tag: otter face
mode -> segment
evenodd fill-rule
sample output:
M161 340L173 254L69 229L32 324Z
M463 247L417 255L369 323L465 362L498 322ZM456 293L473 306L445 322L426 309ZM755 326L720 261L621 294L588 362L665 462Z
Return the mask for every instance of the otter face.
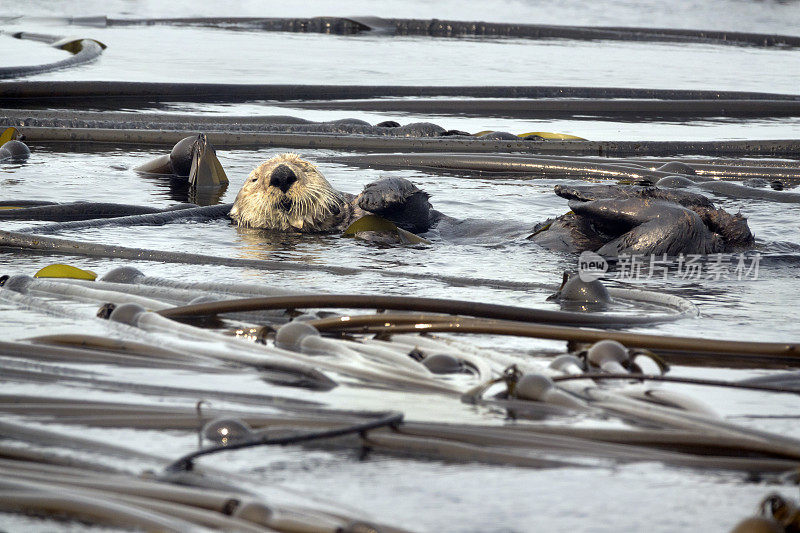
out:
M261 164L252 171L238 194L229 216L240 226L284 231L317 232L331 231L347 217L349 207L343 198L342 194L335 190L314 165L300 158L297 154L285 153L277 156Z

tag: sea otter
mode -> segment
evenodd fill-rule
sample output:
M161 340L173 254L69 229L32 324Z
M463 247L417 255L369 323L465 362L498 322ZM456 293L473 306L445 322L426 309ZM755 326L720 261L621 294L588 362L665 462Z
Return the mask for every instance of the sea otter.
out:
M716 207L706 196L686 191L663 189L656 187L605 185L593 186L570 186L556 185L554 189L556 194L569 200L570 213L537 225L529 239L547 248L575 252L590 250L605 256L618 256L622 254L666 255L691 254L707 254L738 251L752 247L755 240L742 214L733 215Z
M336 190L313 164L292 153L284 153L262 163L251 172L237 196L229 215L239 226L306 233L341 232L357 219L367 214L376 214L390 220L401 228L414 233L424 233L440 220L442 214L432 209L428 194L404 178L387 178L369 183L358 196Z

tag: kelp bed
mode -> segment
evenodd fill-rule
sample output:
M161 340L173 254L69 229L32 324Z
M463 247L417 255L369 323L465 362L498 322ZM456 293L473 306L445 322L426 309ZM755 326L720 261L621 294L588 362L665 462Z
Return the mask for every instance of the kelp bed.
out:
M387 523L368 509L345 509L334 498L264 482L258 466L276 446L290 447L301 457L325 450L346 463L389 457L404 461L494 465L508 469L585 469L589 479L593 470L640 463L734 475L746 482L796 486L800 439L722 418L700 398L709 387L797 396L800 345L784 342L754 342L642 333L643 326L683 320L694 333L702 322L694 303L676 295L617 284L608 292L624 310L558 310L421 296L377 294L369 286L387 277L400 289L413 280L514 291L556 291L558 283L456 276L441 273L220 255L140 248L81 239L80 231L200 223L223 219L230 206L220 203L223 191L180 190L185 201L201 205L169 214L106 206L92 215L88 205L71 204L55 219L52 205L26 206L37 198L4 198L0 214L11 226L0 231L0 249L20 264L0 280L0 302L8 309L75 324L72 332L21 331L0 343L2 379L14 392L0 394L0 511L107 526L162 531L402 531L407 523ZM797 140L689 141L591 141L551 132L462 132L429 124L400 126L338 121L320 122L288 116L227 116L153 111L166 103L243 103L266 100L278 107L452 115L631 120L798 117L800 96L769 93L548 87L320 86L28 81L0 83L0 125L16 127L34 153L150 146L168 151L179 139L202 131L218 150L303 149L340 151L324 159L332 164L369 169L412 169L480 177L607 180L646 184L674 174L676 161L691 169L695 187L729 198L791 204L799 201L792 189L800 178ZM472 24L460 22L323 18L319 19L129 20L125 24L195 24L226 28L354 34L451 36L682 41L742 46L797 47L797 37L718 32ZM304 275L317 271L333 277L363 276L363 292L309 291L300 285L205 280L204 267ZM35 36L75 54L69 62L1 70L4 77L15 77L102 59L102 46L86 38L70 46L55 36ZM741 526L799 527L790 499L775 494L764 499L760 517ZM702 378L670 373L670 365L780 370L746 380ZM99 276L78 268L28 269L27 260L69 264L86 257L103 262ZM153 447L109 441L104 430L119 435L151 435ZM147 265L177 265L192 274L172 277L147 275ZM532 349L503 345L502 337L558 341ZM697 386L697 395L678 391L663 382ZM766 180L773 188L747 187L743 180ZM227 463L237 453L245 463ZM374 408L333 408L336 404Z

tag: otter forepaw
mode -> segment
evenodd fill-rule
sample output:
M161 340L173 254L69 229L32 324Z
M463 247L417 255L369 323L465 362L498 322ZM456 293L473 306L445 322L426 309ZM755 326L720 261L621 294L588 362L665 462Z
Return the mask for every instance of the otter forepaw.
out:
M367 184L362 192L359 196L357 201L360 208L373 213L379 214L384 211L395 209L402 206L413 196L417 193L421 193L425 194L412 183L404 178L397 178L393 177L378 180Z
M361 209L381 216L390 220L402 228L413 233L425 232L438 220L439 214L431 209L427 193L419 189L412 183L405 178L385 178L368 184L357 198L357 204Z

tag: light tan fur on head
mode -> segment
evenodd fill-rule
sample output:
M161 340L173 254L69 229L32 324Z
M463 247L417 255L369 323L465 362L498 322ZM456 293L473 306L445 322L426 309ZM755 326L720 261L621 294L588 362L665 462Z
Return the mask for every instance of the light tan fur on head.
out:
M314 165L293 153L283 153L262 163L251 172L237 196L233 207L229 215L239 226L287 231L312 232L323 232L332 230L349 216L349 206L341 193L335 190ZM278 187L269 186L272 173L279 165L287 165L298 178L285 193Z

